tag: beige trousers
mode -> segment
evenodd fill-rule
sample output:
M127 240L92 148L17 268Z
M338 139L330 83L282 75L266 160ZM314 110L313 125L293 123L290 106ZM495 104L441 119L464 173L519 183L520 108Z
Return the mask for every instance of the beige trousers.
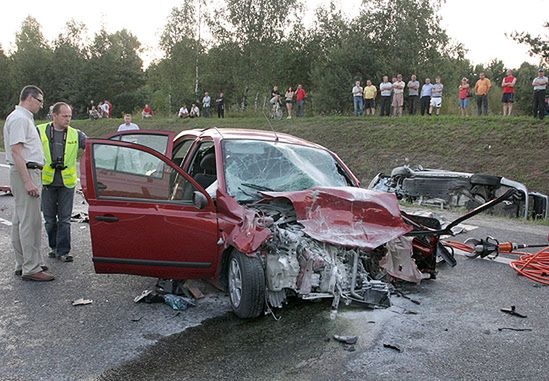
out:
M22 270L22 275L33 274L42 271L40 266L43 262L41 251L41 234L42 224L40 204L41 199L29 196L20 175L14 165L10 169L10 180L11 190L14 196L15 202L15 206L12 221L12 230L11 239L15 254L16 270ZM41 171L37 169L28 169L29 173L34 184L41 188Z

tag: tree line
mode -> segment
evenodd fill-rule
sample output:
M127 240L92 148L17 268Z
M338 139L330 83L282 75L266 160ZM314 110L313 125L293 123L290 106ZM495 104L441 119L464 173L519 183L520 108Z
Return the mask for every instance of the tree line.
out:
M273 85L284 88L301 84L308 90L307 106L310 111L321 114L347 114L352 108L351 89L355 81L370 79L378 86L383 75L393 76L400 72L406 78L415 73L419 80L442 76L446 99L456 99L460 79L465 76L473 83L483 71L496 85L500 84L506 69L501 60L495 59L487 65L472 65L462 44L450 40L438 17L441 0L365 0L354 17L348 18L332 3L316 10L313 21L308 25L303 24L304 0L225 0L212 9L205 0L182 0L181 4L171 10L158 43L164 55L145 69L141 58L142 44L132 33L124 29L111 33L102 29L91 38L87 38L85 25L75 20L69 20L55 41L47 41L42 34L41 25L31 16L27 17L16 34L14 51L9 53L0 48L0 117L4 118L17 102L18 92L25 84L35 84L42 88L51 102L62 100L72 104L77 115L84 116L90 101L107 99L113 103L113 115L136 111L149 102L158 113L175 113L184 102L188 104L200 98L204 91L215 94L223 90L230 112L262 110ZM536 67L525 62L514 72L518 78L515 110L529 113L531 100L531 80L536 76ZM510 37L536 47L536 37L516 33ZM541 39L539 49L532 52L547 59L547 43ZM451 107L456 101L446 103L446 107ZM499 98L496 102L499 111Z

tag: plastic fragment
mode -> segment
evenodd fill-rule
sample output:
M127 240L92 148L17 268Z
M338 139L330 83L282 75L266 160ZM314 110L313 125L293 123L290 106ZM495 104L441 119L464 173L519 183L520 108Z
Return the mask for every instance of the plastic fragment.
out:
M358 339L358 336L346 336L334 335L333 338L337 341L341 342L345 344L353 345L357 343Z
M77 306L84 305L92 304L93 302L93 300L80 298L75 300L72 303L73 306Z

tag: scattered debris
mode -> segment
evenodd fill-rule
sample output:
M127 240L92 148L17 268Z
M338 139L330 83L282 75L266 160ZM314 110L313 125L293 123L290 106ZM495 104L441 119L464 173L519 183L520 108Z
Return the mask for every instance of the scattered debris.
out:
M356 349L354 345L350 345L346 344L343 346L344 350L345 350L349 352L353 352L357 350Z
M134 298L134 302L137 303L141 302L146 303L163 303L164 301L164 297L151 290L144 290L140 295Z
M510 308L504 308L500 309L500 311L517 317L523 318L527 318L527 316L516 312L516 308L513 304Z
M395 289L394 292L397 296L403 297L403 298L408 300L417 305L420 305L421 303L420 301L413 299L402 292L401 290Z
M138 322L144 317L142 316L138 316L140 317L136 317L129 319L133 322Z
M77 306L84 305L92 304L93 302L93 300L80 298L75 300L72 303L73 306Z
M358 340L358 336L347 336L333 335L333 338L337 341L341 342L345 344L352 345L356 344Z
M168 294L164 295L164 302L174 309L174 310L181 311L185 310L190 306L196 306L196 305L195 301L189 298L177 295L171 294Z
M4 192L7 195L12 195L11 188L8 186L0 186L0 192Z
M384 343L383 345L385 348L392 349L400 353L402 350L399 346L392 344L388 343Z
M516 331L532 331L532 329L530 328L523 328L505 327L502 327L498 328L498 332L499 330L500 332L505 330Z
M74 222L85 223L89 223L89 218L88 214L84 212L79 212L81 213L76 213L71 216L71 221Z
M201 291L192 281L188 280L183 284L183 287L187 289L194 300L195 299L199 299L204 298L204 294Z
M390 176L380 173L369 183L369 188L394 193L399 197L418 204L436 205L442 207L465 207L471 210L509 189L516 189L516 194L513 198L491 210L490 213L513 217L539 219L548 219L549 200L548 196L537 192L529 192L524 184L498 176L424 168L420 166L413 168L406 166L393 168Z

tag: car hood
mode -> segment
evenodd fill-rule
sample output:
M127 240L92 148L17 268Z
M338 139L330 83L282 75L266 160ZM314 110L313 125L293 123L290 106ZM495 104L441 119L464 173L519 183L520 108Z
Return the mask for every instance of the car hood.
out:
M292 192L261 192L265 199L286 199L291 202L295 210L299 223L303 225L305 234L318 241L346 247L356 247L368 250L374 249L379 246L412 230L412 226L405 223L401 217L397 199L394 194L380 192L354 187L340 187L336 188L322 187L316 187L304 191Z

